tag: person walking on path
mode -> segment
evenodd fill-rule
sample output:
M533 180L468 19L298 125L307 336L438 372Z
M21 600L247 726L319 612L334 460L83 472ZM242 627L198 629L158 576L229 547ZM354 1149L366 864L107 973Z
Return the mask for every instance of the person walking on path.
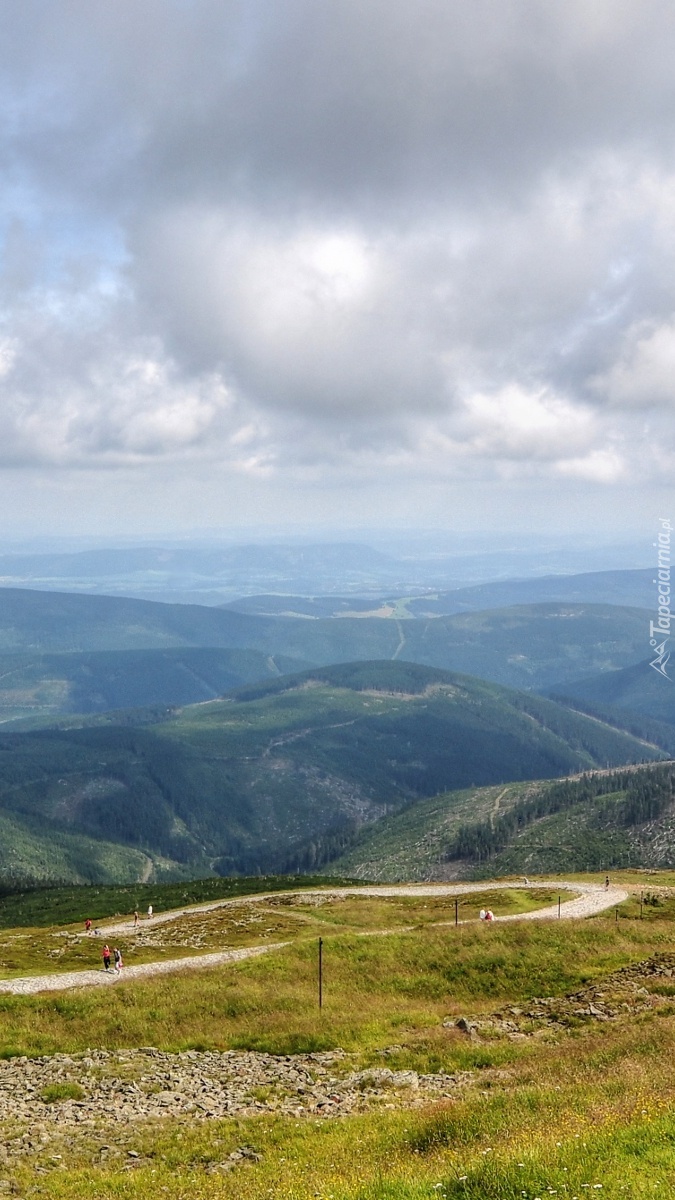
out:
M88 917L85 921L85 931L88 935L90 933L92 924L91 920Z
M105 970L108 971L110 970L111 960L111 954L110 949L107 943L103 946L102 954L103 962Z
M138 926L139 920L139 914L138 910L134 910L134 927Z
M114 968L117 974L120 974L123 966L123 961L121 952L118 947L115 947L113 952L114 956Z
M605 890L608 890L610 885L610 880L608 875L607 874L605 881Z
M147 914L148 919L151 919L153 914L153 907L151 903L148 907Z

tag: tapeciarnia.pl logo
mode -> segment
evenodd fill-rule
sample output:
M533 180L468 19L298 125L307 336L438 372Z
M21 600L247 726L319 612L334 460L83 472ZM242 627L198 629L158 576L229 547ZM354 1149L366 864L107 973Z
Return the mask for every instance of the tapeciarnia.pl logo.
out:
M649 665L665 678L670 679L666 669L671 653L666 647L669 639L672 616L671 609L671 587L670 583L671 567L671 537L673 528L668 518L660 518L658 540L654 545L658 552L657 567L658 578L653 581L658 587L658 617L656 622L650 620L650 645L655 651L655 656Z

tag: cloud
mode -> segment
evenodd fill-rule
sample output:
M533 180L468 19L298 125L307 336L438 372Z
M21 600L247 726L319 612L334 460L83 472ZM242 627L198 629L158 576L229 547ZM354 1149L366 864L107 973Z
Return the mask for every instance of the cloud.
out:
M613 404L631 409L675 409L675 320L654 326L652 322L642 321L627 330L620 354L605 375L600 376L592 382L599 392L603 392Z
M8 34L0 50L0 160L6 185L0 205L0 459L7 465L49 464L60 469L195 461L253 476L347 480L369 472L510 478L513 473L587 479L599 486L666 475L671 462L675 352L675 129L672 65L675 11L666 0L578 0L534 8L528 0L370 0L287 0L149 0L102 5L0 1ZM660 454L653 455L652 409L661 413Z
M593 440L593 417L587 410L545 392L529 392L512 385L493 395L477 394L467 399L465 422L470 431L469 435L477 453L492 458L552 462L577 450L585 449Z

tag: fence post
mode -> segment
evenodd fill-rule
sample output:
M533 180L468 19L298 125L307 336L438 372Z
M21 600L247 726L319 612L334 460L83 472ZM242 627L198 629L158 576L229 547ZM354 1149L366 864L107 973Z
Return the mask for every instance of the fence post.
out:
M561 898L559 894L558 899L558 917L560 920L561 916Z
M319 938L318 951L318 992L319 1008L322 1009L322 994L323 990L322 985L322 944L323 946L322 938Z
M458 924L458 900L459 899L455 898L455 926L459 925Z

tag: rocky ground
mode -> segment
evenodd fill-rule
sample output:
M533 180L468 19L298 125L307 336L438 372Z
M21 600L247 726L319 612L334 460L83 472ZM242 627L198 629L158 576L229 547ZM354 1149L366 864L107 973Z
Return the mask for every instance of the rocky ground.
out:
M488 1016L474 1019L465 1017L447 1023L467 1033L472 1040L477 1041L501 1035L513 1039L536 1036L555 1029L561 1031L594 1021L608 1021L643 1012L663 1003L663 997L653 990L661 984L668 986L670 980L675 996L675 954L662 954L618 970L605 978L599 983L562 997L535 998L525 1006L508 1006Z
M0 1121L17 1120L48 1131L50 1125L133 1124L140 1120L164 1117L217 1118L275 1112L298 1116L342 1116L378 1105L423 1104L431 1100L456 1096L473 1078L470 1072L426 1074L380 1067L354 1071L352 1058L342 1050L285 1056L246 1051L207 1052L190 1050L175 1054L149 1047L118 1051L92 1050L78 1057L61 1054L31 1059L17 1057L0 1062ZM562 1032L581 1023L615 1020L664 1004L663 992L675 991L675 954L662 954L613 972L599 983L561 997L536 998L523 1006L508 1006L485 1017L450 1019L446 1025L459 1028L476 1041L505 1035L516 1038L534 1036L554 1027Z
M18 1058L0 1062L0 1123L4 1136L0 1149L0 1193L20 1191L12 1171L24 1162L39 1176L66 1169L73 1153L92 1164L108 1162L118 1171L143 1166L142 1131L166 1118L186 1122L277 1113L299 1118L339 1117L377 1107L417 1107L435 1100L456 1096L472 1079L471 1072L426 1075L380 1067L368 1070L350 1070L350 1056L341 1051L279 1057L255 1052L187 1052L172 1054L148 1047L137 1050L110 1052L95 1049L81 1056L56 1055L34 1059ZM246 1143L218 1159L201 1162L199 1168L209 1172L229 1171L261 1156Z
M302 1117L309 1115L338 1116L370 1108L375 1104L423 1103L433 1098L455 1095L470 1077L468 1073L419 1075L413 1071L393 1071L385 1067L359 1071L349 1070L349 1057L342 1051L286 1056L241 1051L165 1053L150 1047L137 1050L110 1052L95 1049L82 1056L55 1055L36 1059L16 1058L0 1063L0 1121L15 1119L28 1122L30 1128L105 1123L135 1123L149 1118L190 1115L196 1118L218 1118L276 1112ZM57 1091L74 1093L75 1098L50 1099Z

